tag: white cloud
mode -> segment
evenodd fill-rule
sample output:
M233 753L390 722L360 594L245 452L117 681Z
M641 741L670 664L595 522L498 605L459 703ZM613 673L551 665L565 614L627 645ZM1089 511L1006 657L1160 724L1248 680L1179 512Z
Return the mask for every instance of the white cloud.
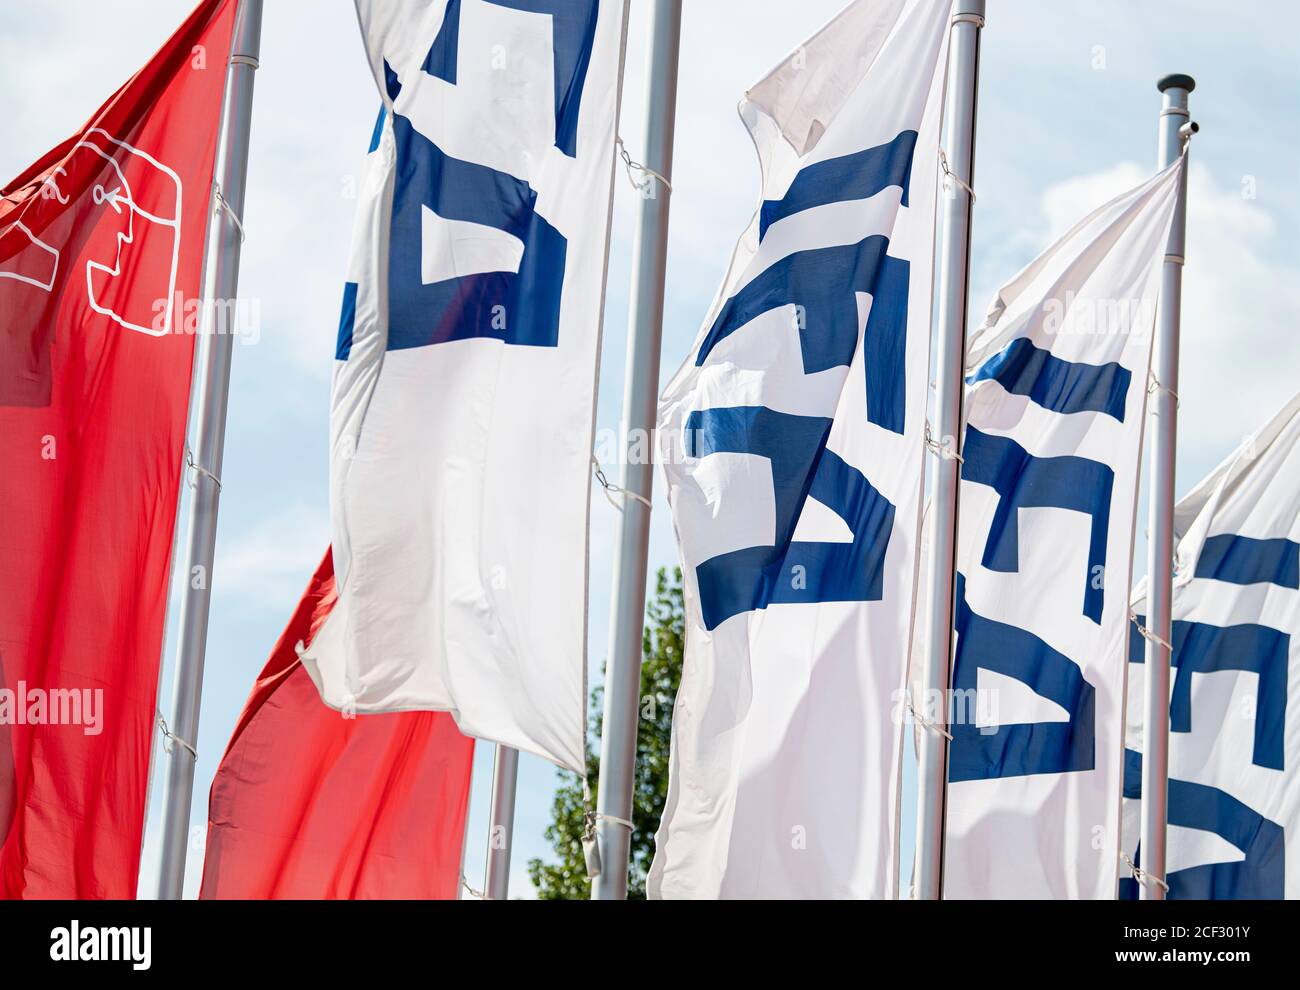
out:
M11 5L0 21L0 90L6 94L4 115L0 118L0 183L8 180L83 124L99 106L147 60L194 6L193 0L113 0L111 13L101 0L64 1L37 5Z
M1188 225L1182 318L1180 439L1188 448L1209 447L1206 468L1224 456L1243 436L1254 431L1300 388L1300 337L1296 332L1300 324L1300 269L1294 252L1279 235L1277 218L1256 201L1245 199L1239 186L1217 182L1210 170L1193 163L1189 187Z

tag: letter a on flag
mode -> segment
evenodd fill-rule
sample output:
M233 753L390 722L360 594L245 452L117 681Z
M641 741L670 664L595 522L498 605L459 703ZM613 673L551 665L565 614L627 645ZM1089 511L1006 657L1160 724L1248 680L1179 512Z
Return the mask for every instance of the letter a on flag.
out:
M329 706L364 713L425 709L452 712L462 732L528 751L580 772L584 765L587 528L596 372L608 238L624 2L617 0L357 0L361 30L383 102L364 181L339 331L332 402L331 511L338 603L303 654L304 664Z
M232 0L204 1L150 62L110 98L82 129L0 190L0 608L0 684L7 699L23 694L43 702L0 719L0 894L7 897L126 898L135 896L173 534L182 465L193 351L198 296L225 77L237 4Z

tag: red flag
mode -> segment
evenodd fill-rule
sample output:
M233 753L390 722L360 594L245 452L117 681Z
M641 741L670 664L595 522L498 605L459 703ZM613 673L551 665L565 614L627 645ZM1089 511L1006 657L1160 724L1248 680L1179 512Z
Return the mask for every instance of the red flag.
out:
M74 135L0 191L0 843L0 896L133 898L136 888L167 591L193 359L195 307L184 302L198 297L226 67L232 42L235 0L205 0L153 58Z
M325 706L297 655L296 646L309 641L337 601L331 554L327 553L253 690L213 782L209 805L209 827L201 897L249 899L451 899L457 896L473 759L474 739L461 735L446 712L415 712L347 717Z

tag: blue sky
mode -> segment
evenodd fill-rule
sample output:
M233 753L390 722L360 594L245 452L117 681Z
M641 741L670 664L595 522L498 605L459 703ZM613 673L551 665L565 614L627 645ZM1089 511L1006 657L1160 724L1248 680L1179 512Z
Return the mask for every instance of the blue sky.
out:
M1292 6L1282 0L1132 2L1128 0L990 0L983 50L975 183L972 313L978 319L992 293L1072 221L1151 172L1155 165L1159 76L1175 70L1196 76L1191 110L1203 128L1193 146L1184 309L1178 489L1185 491L1295 392L1300 382L1300 191L1295 154L1300 145L1300 36L1290 29ZM350 198L378 105L348 0L268 0L255 105L240 294L261 306L259 342L236 346L192 825L204 826L210 779L249 690L328 540L327 418L333 345L355 202ZM759 192L752 146L734 111L743 90L840 9L844 0L685 0L662 376L666 380L685 356ZM0 6L0 173L7 179L68 135L165 39L193 5L191 0L61 0L52 4ZM616 428L622 393L634 190L619 176L597 428ZM551 765L525 755L521 762L511 894L529 897L525 861L548 851L543 837L556 776ZM594 682L606 653L615 511L595 497L592 521L590 663ZM634 158L639 150L648 0L633 0L622 133ZM482 879L493 746L481 744L477 755L465 871L476 887ZM677 559L658 477L649 560L657 568ZM157 791L146 839L143 891L150 889ZM903 875L911 868L911 811L903 819ZM202 850L194 847L187 893L196 892ZM170 664L160 704L169 708Z

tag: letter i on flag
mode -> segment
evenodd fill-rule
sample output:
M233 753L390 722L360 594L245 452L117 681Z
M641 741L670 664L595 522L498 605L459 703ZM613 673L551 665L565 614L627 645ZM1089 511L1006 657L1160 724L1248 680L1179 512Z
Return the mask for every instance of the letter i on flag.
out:
M905 681L917 568L919 509L922 489L939 121L950 5L923 0L858 0L749 91L739 109L759 153L763 202L737 247L727 276L689 357L662 395L659 417L668 491L685 576L687 633L683 675L674 713L670 786L648 885L652 897L888 897L897 889L896 823L903 720L894 710Z
M172 544L182 464L193 355L198 294L224 85L237 4L234 0L203 1L152 60L109 99L81 129L0 191L0 627L0 895L13 898L129 898L135 896Z
M1088 215L1000 290L967 346L966 430L962 446L951 733L944 891L949 898L1113 899L1116 895L1128 610L1140 449L1161 270L1185 159Z
M338 602L302 656L328 705L360 713L418 710L450 710L462 731L544 757L581 773L584 767L587 530L596 373L608 242L624 3L620 0L357 0L361 31L383 102L358 219L338 341L332 405L331 510Z
M1173 674L1170 703L1167 869L1170 899L1294 899L1300 896L1300 817L1300 673L1300 396L1295 397L1174 508L1177 545L1172 606ZM1130 631L1129 722L1124 777L1124 851L1139 869L1144 701L1144 642L1137 623L1145 623L1145 589L1138 588L1133 605L1137 617ZM1121 867L1120 896L1136 899L1139 885L1126 861Z

